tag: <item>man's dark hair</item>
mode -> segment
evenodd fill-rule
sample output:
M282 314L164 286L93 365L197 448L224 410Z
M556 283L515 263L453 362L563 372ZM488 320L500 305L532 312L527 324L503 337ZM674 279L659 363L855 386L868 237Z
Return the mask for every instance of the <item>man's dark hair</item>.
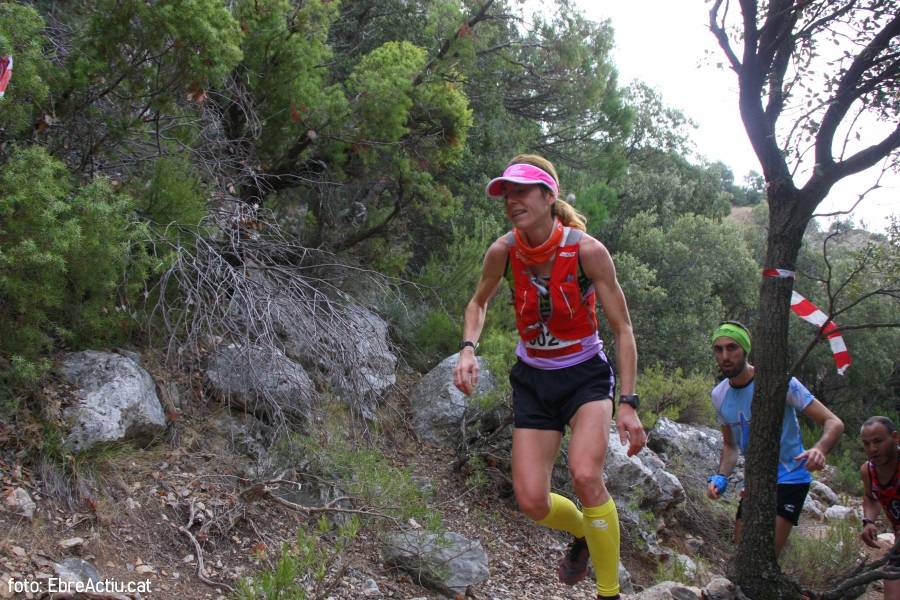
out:
M889 434L895 433L896 428L892 420L885 416L872 416L865 421L862 426L864 428L872 425L879 424L883 425Z
M720 322L720 326L728 324L733 325L742 329L750 336L750 331L748 327L739 321L735 320L727 320Z

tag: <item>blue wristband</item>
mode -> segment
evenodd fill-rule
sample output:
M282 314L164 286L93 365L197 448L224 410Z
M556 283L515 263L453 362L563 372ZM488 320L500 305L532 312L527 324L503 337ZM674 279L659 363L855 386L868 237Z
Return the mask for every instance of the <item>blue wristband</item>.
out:
M727 487L728 483L728 478L721 474L717 474L708 476L707 482L715 485L718 495L722 495L725 491Z

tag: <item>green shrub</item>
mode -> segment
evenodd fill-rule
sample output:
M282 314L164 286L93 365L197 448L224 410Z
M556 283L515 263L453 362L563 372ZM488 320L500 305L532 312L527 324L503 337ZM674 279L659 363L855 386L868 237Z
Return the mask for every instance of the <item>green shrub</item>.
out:
M803 530L797 531L789 539L781 560L782 571L799 582L802 587L810 589L823 589L833 582L838 581L854 567L862 551L862 545L856 523L845 520L827 523L824 536L814 535L804 535Z
M642 399L641 419L646 429L651 429L660 417L666 417L678 422L712 426L716 425L715 411L710 400L710 392L712 384L707 377L698 374L685 376L680 368L668 372L658 365L643 370L637 380L637 390Z
M471 401L477 405L481 411L486 412L508 404L511 396L511 386L509 382L508 374L516 361L515 349L519 338L515 332L493 327L487 329L482 335L479 349L479 353L485 360L493 376L495 388L488 393L475 395Z
M187 160L175 157L166 157L156 161L143 190L136 194L138 213L151 222L164 228L172 224L187 226L197 226L206 214L206 193L200 180Z
M340 481L341 488L354 498L381 513L395 517L403 522L411 518L436 530L440 523L440 515L428 508L426 494L417 487L408 469L392 466L376 449L351 447L343 435L328 436L328 440L320 440L306 435L290 434L277 442L275 453L277 459L287 464L296 464L298 456L309 462L307 470L324 478Z
M281 554L273 567L262 571L254 577L242 579L238 584L235 593L231 596L236 600L305 600L309 598L319 598L328 577L330 567L342 554L344 550L357 536L359 529L359 522L355 518L338 528L336 540L330 546L323 543L322 538L330 529L330 522L323 517L319 520L316 532L307 532L303 529L298 529L294 544L282 544Z
M142 245L148 234L135 220L131 198L114 192L106 181L98 179L76 189L65 167L40 147L30 146L15 150L0 174L0 350L0 385L16 387L39 379L47 364L43 359L50 351L60 346L73 347L116 343L126 336L134 322L130 302L141 291L151 264Z
M0 141L10 135L30 135L33 129L35 115L40 109L49 110L44 104L49 93L48 81L53 69L44 50L45 45L50 46L44 33L46 24L35 8L21 2L1 2L0 7L0 56L11 54L14 59L14 74L4 96L0 101Z
M452 226L452 241L445 252L435 252L414 279L418 293L406 302L413 308L401 310L397 308L388 310L397 324L397 334L404 346L412 348L406 359L419 370L428 370L441 360L457 351L462 335L462 323L465 309L479 279L485 251L495 238L499 230L495 222L486 217L482 222L469 228L462 226ZM496 301L489 313L489 322L495 322L497 314L508 310L501 302ZM489 323L482 335L482 343L490 327Z
M858 441L844 436L836 448L832 450L827 458L828 463L836 468L836 473L830 482L831 487L837 492L846 494L858 498L862 497L863 491L862 482L860 478L860 466L866 459Z

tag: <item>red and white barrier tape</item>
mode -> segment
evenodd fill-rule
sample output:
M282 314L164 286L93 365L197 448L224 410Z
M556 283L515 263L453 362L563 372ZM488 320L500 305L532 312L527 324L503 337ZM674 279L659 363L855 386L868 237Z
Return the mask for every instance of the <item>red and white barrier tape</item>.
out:
M833 321L829 320L827 315L807 299L796 291L792 291L791 310L800 318L822 329L822 333L828 339L837 369L838 373L843 375L852 362L852 359L837 325ZM795 279L795 272L784 269L767 268L763 270L763 277Z
M13 59L11 55L0 56L0 99L4 96L6 88L10 80L13 66Z

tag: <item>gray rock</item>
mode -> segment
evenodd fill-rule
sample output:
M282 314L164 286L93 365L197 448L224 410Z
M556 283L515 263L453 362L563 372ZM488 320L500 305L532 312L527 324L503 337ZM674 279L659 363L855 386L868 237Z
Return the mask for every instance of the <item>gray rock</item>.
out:
M25 517L32 520L36 509L36 505L28 493L24 488L17 487L7 493L4 502L7 510Z
M740 594L736 586L726 578L718 577L710 581L704 589L706 600L734 600L738 598L743 598L743 594Z
M392 348L387 323L372 311L345 298L343 307L327 314L313 314L306 310L300 310L288 302L280 301L276 295L275 327L284 347L285 355L311 369L316 369L324 374L332 388L367 418L374 418L375 403L396 383L397 357Z
M166 423L165 415L156 392L156 386L150 374L130 358L117 354L89 350L66 355L61 361L58 369L64 380L75 388L76 403L64 409L63 415L71 427L64 443L74 450L84 450L100 442L128 440L146 444L164 432Z
M627 456L627 446L621 445L618 435L613 424L610 430L609 441L604 471L607 488L616 500L617 504L624 504L631 500L637 500L639 506L652 509L657 513L662 513L675 508L684 502L685 496L684 488L678 478L666 470L665 465L652 450L645 448L635 456Z
M89 582L97 583L101 581L101 576L95 567L86 561L80 558L67 558L59 563L55 563L51 566L61 580L71 583L76 583L80 582L85 584Z
M644 550L644 554L649 556L660 562L668 560L672 557L673 551L670 549L659 545L658 539L655 533L651 531L639 530L639 534L646 545L646 549Z
M808 494L804 502L802 513L805 516L820 520L824 519L825 515L825 508L812 494Z
M699 588L685 586L681 584L670 581L665 581L645 590L636 596L635 599L644 600L700 600L702 592Z
M664 453L668 456L675 457L679 460L698 467L704 472L714 472L718 468L719 458L723 444L721 431L708 427L678 423L662 416L657 422L653 429L649 432L647 446L658 453Z
M419 439L438 444L456 445L461 435L461 424L472 401L453 385L453 371L459 359L459 352L445 359L422 378L413 390L410 399L413 416L412 425ZM478 357L480 372L475 394L483 394L495 389L494 379L484 359Z
M832 506L839 503L839 497L832 489L823 483L817 480L813 480L810 485L809 496L812 496L822 504L826 506Z
M676 553L673 558L679 565L684 574L692 580L696 577L698 568L696 562L686 555L678 553Z
M721 431L706 426L681 424L662 416L649 433L647 447L658 453L664 453L667 457L665 462L669 471L677 472L684 481L684 485L706 488L706 480L709 475L717 472L723 443ZM736 468L729 478L729 485L726 494L738 494L743 487L743 472L744 456L739 456Z
M858 516L856 512L853 508L838 505L834 505L827 508L824 513L826 520L832 521L847 520L858 520Z
M410 573L417 582L442 592L451 591L463 595L469 586L485 581L489 576L487 555L479 542L470 540L456 533L448 532L440 536L436 534L417 531L408 531L391 536L382 550L382 556L385 563L396 566Z
M618 568L618 577L620 589L620 592L624 594L633 594L635 591L634 586L630 574L623 564L619 561Z
M212 357L206 371L206 376L211 386L224 400L250 413L273 420L287 419L305 421L310 418L312 400L315 394L315 387L305 370L278 350L230 344L219 349Z
M363 587L362 592L363 596L367 598L381 598L383 595L375 580L371 578L367 578Z
M392 352L388 330L388 324L375 313L359 305L352 304L347 307L347 316L350 322L350 329L355 335L352 341L356 349L354 377L338 379L335 383L338 388L350 393L362 392L363 394L379 396L396 383L397 356Z

